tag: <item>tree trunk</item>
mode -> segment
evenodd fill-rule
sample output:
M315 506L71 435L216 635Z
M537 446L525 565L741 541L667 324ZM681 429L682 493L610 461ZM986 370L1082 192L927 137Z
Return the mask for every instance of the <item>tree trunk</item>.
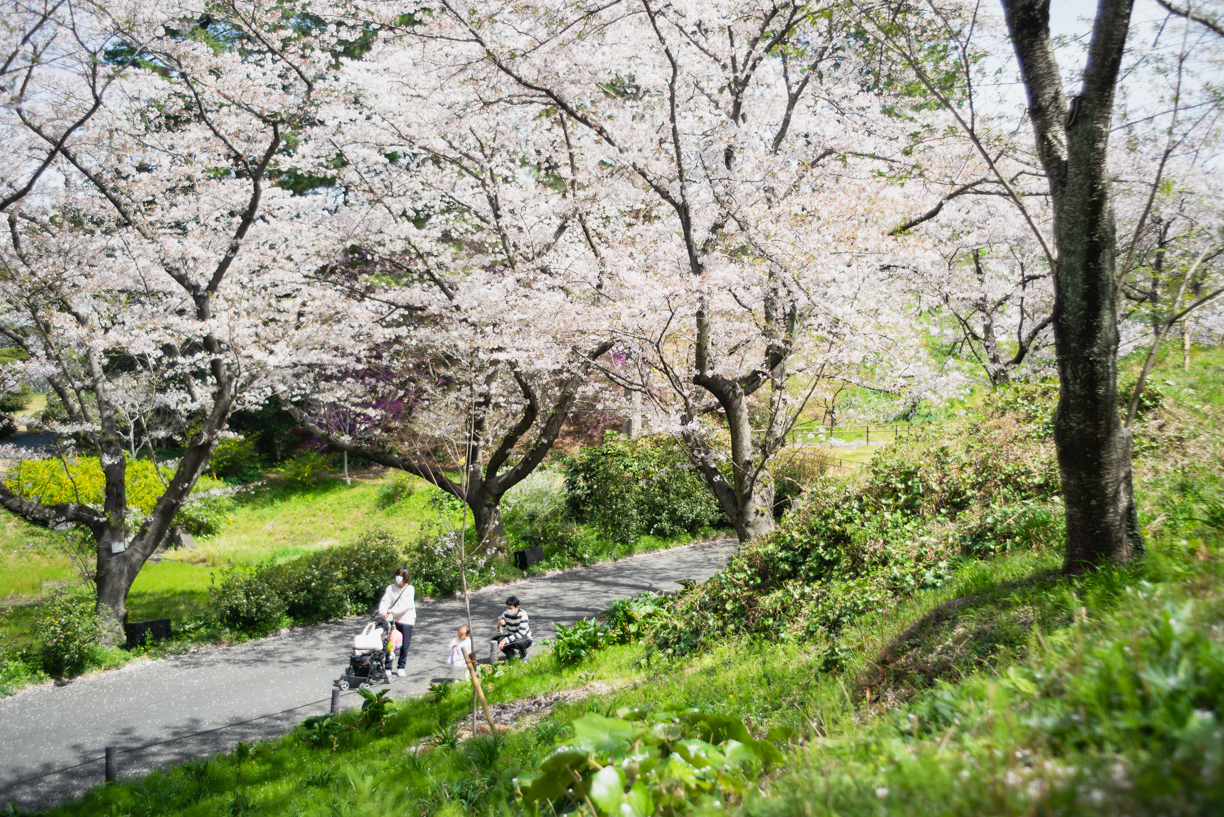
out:
M741 543L751 541L772 531L774 527L773 504L774 487L768 473L763 470L757 473L747 396L738 388L733 390L725 406L731 441L731 450L736 508L736 513L731 519Z
M769 475L763 468L757 471L747 396L737 382L717 377L698 377L701 385L715 395L724 409L731 437L732 480L729 484L715 462L714 454L696 429L681 432L696 467L732 524L741 543L747 543L772 531L774 527L773 507L774 487Z
M1182 321L1182 353L1183 371L1188 372L1190 368L1191 338L1188 321Z
M504 553L508 552L508 543L500 514L500 496L491 499L481 491L471 498L468 506L472 512L474 525L481 547L486 550Z
M641 390L625 388L626 396L630 398L630 406L629 413L623 424L622 433L628 439L635 439L642 434L642 395Z
M137 558L136 553L125 549L115 552L116 548L125 548L125 538L123 529L108 527L98 543L98 568L96 576L97 594L96 610L103 623L102 642L108 646L121 642L124 638L124 626L127 617L126 598L144 560Z
M1060 384L1055 434L1067 524L1064 570L1074 573L1108 561L1125 562L1142 551L1131 477L1131 436L1119 417L1117 397L1117 290L1115 280L1116 232L1107 157L1114 93L1131 15L1131 0L1101 0L1097 11L1080 93L1068 105L1050 36L1048 0L1003 0L1005 16L1024 78L1037 149L1050 185L1054 219L1055 338Z

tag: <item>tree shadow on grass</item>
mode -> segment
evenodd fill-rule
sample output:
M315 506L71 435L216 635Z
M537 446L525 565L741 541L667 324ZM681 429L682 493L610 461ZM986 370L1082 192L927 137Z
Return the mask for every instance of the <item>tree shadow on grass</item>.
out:
M855 696L890 706L903 703L939 681L954 683L975 672L990 671L1021 656L1029 643L1035 629L1047 633L1071 624L1073 614L1064 594L1054 592L1057 585L1066 580L1058 571L1044 571L1027 578L994 584L975 593L947 601L937 606L893 639L855 681Z
M163 618L170 618L178 622L186 617L201 614L207 611L209 602L207 590L153 590L151 591L133 591L128 599L129 619L135 621Z

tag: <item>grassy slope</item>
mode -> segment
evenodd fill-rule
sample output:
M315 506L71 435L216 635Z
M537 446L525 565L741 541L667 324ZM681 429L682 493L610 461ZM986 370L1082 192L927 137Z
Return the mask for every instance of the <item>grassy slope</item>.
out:
M364 729L348 714L335 746L313 748L292 737L267 745L243 765L232 755L98 790L53 814L271 814L484 813L497 800L489 791L499 778L540 757L575 715L653 701L679 703L747 718L756 726L785 725L799 728L784 764L761 779L759 790L734 803L692 802L693 813L798 814L1208 814L1222 801L1224 682L1224 552L1218 478L1224 395L1218 387L1224 354L1213 350L1188 377L1168 370L1160 378L1178 406L1155 416L1141 436L1149 441L1167 433L1166 445L1139 461L1136 471L1150 556L1132 567L1072 579L1059 576L1057 550L1024 551L961 566L947 583L862 616L837 635L846 663L838 672L820 672L821 653L797 641L724 640L711 650L687 658L649 659L642 645L608 649L582 666L560 669L544 656L489 683L490 699L503 700L603 679L621 685L615 692L564 705L536 726L511 734L497 750L484 741L452 748L445 728L466 709L463 689L401 703L382 729ZM436 732L444 745L425 754L410 750Z

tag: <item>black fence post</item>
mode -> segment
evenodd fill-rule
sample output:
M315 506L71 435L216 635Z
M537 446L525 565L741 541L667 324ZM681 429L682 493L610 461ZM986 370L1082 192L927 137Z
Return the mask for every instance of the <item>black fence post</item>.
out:
M105 781L110 782L115 781L117 776L116 761L116 745L107 745L105 748Z
M330 712L334 714L338 712L340 708L340 689L333 689L331 693Z

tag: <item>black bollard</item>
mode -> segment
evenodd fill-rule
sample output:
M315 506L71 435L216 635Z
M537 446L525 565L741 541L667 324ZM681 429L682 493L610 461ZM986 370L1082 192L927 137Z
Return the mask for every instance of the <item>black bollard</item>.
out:
M116 763L116 745L107 745L105 748L105 781L110 782L115 781L117 776Z
M334 714L338 712L340 708L340 695L341 691L338 689L333 689L331 695L331 703L330 712Z

